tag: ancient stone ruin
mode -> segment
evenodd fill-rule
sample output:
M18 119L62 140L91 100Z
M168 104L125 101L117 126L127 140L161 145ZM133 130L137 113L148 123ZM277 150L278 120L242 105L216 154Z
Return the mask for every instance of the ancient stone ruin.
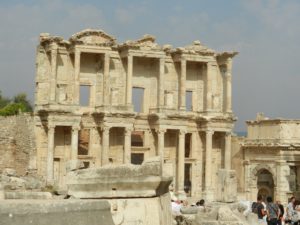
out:
M58 186L61 190L66 188L66 163L70 160L82 160L86 168L97 168L107 165L140 164L149 157L161 156L162 172L174 177L173 185L178 193L185 193L189 196L201 196L210 201L215 200L219 191L217 187L219 169L231 170L231 133L235 119L231 107L231 82L232 58L238 53L234 52L218 53L206 47L199 40L185 47L174 48L169 45L159 46L152 35L147 35L137 40L118 43L115 38L100 30L87 29L73 35L68 40L45 33L40 35L40 43L37 49L36 95L35 106L35 128L37 152L37 172L47 180L48 185Z

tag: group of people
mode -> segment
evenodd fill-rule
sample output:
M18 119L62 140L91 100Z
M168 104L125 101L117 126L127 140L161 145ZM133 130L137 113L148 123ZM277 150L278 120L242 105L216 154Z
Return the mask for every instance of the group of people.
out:
M257 202L252 203L252 212L256 214L257 214L259 223L261 225L281 225L285 224L294 225L300 225L300 206L296 201L295 197L291 197L289 200L288 207L287 205L286 210L283 205L278 201L277 200L274 204L272 197L267 197L266 200L266 204L263 200L262 196L258 194L257 198Z

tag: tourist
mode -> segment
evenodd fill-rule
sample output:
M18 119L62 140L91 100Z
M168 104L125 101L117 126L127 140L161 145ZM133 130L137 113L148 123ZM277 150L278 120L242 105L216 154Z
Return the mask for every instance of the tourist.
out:
M202 199L196 203L197 208L203 210L205 210L205 201L206 200Z
M261 225L266 225L266 223L263 217L264 217L265 213L265 211L264 207L262 203L262 197L263 196L259 195L257 197L257 202L253 202L252 207L252 212L256 214L257 214L258 218L258 224Z
M284 208L280 201L276 201L276 203L280 211L280 213L278 221L278 225L282 225L283 222Z
M272 197L268 196L270 197L267 197L267 221L268 225L277 225L278 221L278 220L280 213L279 209L277 205L273 203Z
M178 201L171 200L171 205L172 213L175 215L180 215L181 213L180 211L182 206L180 201L176 200Z
M288 204L286 211L286 217L285 222L288 224L294 224L295 220L295 218L297 215L297 214L294 208L295 206L295 201L296 201L295 197L291 197Z

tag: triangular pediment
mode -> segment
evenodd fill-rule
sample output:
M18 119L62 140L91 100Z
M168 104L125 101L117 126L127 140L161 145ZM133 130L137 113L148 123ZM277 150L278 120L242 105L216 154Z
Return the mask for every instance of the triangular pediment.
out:
M90 45L100 45L111 46L115 44L116 43L116 39L113 36L109 35L103 31L101 30L87 29L82 31L81 31L71 36L71 38L69 39L71 43L76 43Z

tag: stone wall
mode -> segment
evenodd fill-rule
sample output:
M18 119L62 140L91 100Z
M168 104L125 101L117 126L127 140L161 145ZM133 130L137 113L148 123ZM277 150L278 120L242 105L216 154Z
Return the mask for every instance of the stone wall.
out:
M34 162L35 149L34 130L33 116L29 114L21 114L23 115L4 117L0 117L0 125L1 129L0 136L0 172L5 168L14 168L19 176L25 174L28 169L35 169Z

